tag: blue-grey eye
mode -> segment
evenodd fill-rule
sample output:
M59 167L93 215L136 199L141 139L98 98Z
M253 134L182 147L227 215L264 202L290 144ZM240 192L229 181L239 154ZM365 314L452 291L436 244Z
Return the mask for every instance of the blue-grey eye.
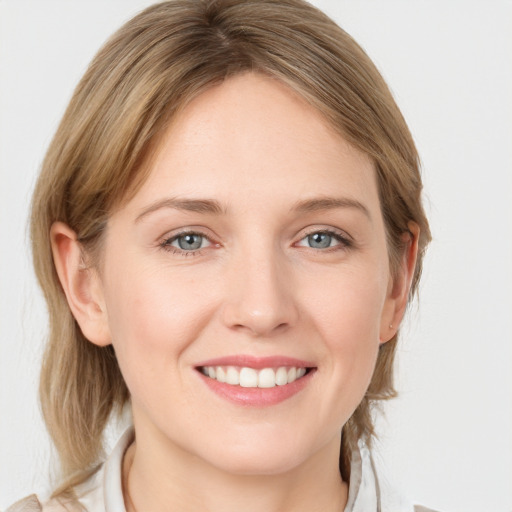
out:
M203 244L204 239L203 235L191 233L186 234L180 235L175 238L172 245L176 243L179 248L186 251L189 250L196 250L201 248Z
M317 232L307 236L308 245L313 248L323 249L331 246L333 241L334 237L328 233L322 232Z

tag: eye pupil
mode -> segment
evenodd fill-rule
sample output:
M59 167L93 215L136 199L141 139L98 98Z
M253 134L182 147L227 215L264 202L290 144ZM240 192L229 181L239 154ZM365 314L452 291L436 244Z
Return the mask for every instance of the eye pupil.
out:
M192 250L199 249L202 244L202 236L197 234L186 234L178 237L178 244L180 249L187 250Z
M331 246L332 236L326 233L315 233L308 236L308 242L311 247L316 248L326 248Z

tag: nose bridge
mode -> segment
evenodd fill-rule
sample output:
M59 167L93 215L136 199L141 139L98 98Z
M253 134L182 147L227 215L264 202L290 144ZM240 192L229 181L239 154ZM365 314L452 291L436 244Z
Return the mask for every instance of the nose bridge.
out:
M259 241L254 240L242 245L233 257L227 290L224 312L224 320L229 327L247 331L256 336L267 336L278 329L282 330L296 321L297 313L287 265L286 258L276 244L269 240L262 242L261 237Z

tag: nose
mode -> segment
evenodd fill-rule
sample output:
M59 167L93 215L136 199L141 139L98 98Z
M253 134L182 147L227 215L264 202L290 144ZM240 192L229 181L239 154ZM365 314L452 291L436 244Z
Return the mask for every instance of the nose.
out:
M226 277L225 284L226 295L222 311L223 322L228 328L247 333L253 337L271 337L276 334L284 332L295 324L299 317L292 273L288 264L283 256L271 250L265 251L260 247L259 251L248 251L239 256Z

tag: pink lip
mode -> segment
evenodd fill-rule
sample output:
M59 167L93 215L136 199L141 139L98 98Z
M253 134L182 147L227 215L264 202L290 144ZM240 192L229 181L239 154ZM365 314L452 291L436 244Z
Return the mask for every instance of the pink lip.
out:
M256 407L264 407L278 404L295 395L307 386L315 372L313 371L289 384L282 386L276 386L272 388L249 388L221 383L198 372L198 375L209 388L212 391L222 398L237 405Z
M224 366L247 367L256 369L286 367L308 368L312 370L302 377L289 384L270 388L246 388L221 382L203 375L199 370L197 374L208 387L212 391L222 398L237 405L257 407L264 407L274 405L284 401L298 393L308 385L316 370L316 366L310 362L283 356L257 357L246 355L238 355L212 359L202 362L195 367L198 369L205 366Z
M256 369L285 367L312 368L316 366L311 362L306 361L284 356L274 356L258 357L247 355L232 355L234 356L229 356L212 359L198 363L195 367L214 366L227 366L248 367Z

